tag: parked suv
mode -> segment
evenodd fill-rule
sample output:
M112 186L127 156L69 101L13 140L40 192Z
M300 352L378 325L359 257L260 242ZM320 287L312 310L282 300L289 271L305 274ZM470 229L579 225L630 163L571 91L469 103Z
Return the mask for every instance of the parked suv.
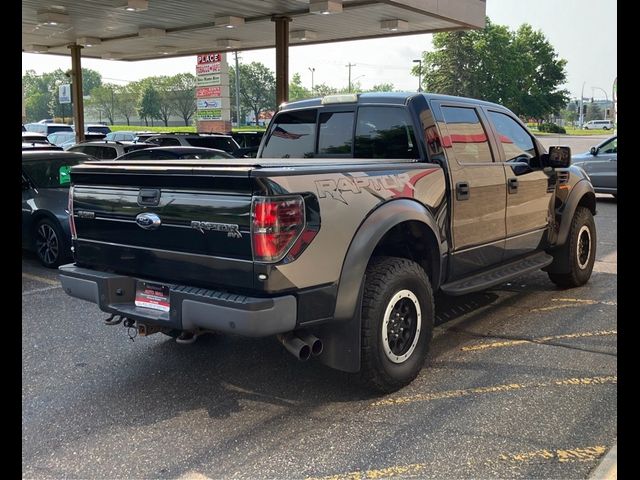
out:
M613 129L613 122L610 120L592 120L583 125L585 130L602 129L606 130Z
M66 132L73 132L73 129L71 125L55 123L29 123L25 125L27 131L35 132L43 134L47 136L52 133L57 132L65 131Z
M230 135L220 134L192 133L178 133L161 134L147 139L147 143L151 143L157 146L189 146L210 148L222 150L235 156L236 152L241 149L238 144Z

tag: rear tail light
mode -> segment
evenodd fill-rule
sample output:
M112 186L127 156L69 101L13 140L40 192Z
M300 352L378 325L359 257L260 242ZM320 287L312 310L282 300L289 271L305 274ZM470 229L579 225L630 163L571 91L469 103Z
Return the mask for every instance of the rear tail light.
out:
M252 207L252 237L253 257L254 261L271 262L276 262L282 259L296 242L305 228L305 206L303 198L299 196L290 196L286 197L254 197Z
M74 188L72 185L69 189L68 205L69 223L71 236L74 241L77 237L76 227L75 225L73 205L73 194Z

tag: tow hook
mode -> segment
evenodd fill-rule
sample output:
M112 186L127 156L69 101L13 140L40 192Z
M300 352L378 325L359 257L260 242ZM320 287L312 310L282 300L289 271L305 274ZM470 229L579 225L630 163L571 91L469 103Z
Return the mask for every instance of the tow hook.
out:
M104 320L104 324L109 325L116 325L122 322L123 318L122 316L118 316L114 314L113 313L110 317Z
M131 328L134 327L136 321L130 318L125 318L123 324L123 326L127 328Z

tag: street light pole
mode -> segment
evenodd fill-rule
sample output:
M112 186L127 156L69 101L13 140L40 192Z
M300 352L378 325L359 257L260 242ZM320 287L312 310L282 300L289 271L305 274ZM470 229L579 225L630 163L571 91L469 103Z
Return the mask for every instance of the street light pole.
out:
M311 73L311 92L313 95L314 91L314 76L315 68L313 67L308 67L308 68Z
M419 64L418 67L418 92L422 92L421 83L421 76L422 64L422 60L420 59L416 59L412 61Z
M344 66L348 67L348 92L351 93L351 67L356 66L356 64L354 64L349 63L349 64Z
M592 97L593 95L593 89L597 89L601 91L605 94L605 98L608 105L608 98L607 94L605 90L599 87L596 87L592 86ZM604 119L605 121L607 118L607 113L606 115L607 109L605 106Z

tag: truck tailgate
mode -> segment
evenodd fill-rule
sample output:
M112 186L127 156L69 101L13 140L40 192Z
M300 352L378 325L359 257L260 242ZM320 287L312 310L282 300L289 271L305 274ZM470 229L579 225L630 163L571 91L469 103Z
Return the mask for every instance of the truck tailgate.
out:
M83 164L72 171L73 212L76 229L75 256L77 264L156 280L171 279L172 283L184 282L191 285L212 286L218 285L251 288L253 281L253 270L250 229L252 186L249 176L252 165L215 165L197 162L180 162L152 163L148 162L104 162ZM153 225L154 218L160 219L160 225Z

